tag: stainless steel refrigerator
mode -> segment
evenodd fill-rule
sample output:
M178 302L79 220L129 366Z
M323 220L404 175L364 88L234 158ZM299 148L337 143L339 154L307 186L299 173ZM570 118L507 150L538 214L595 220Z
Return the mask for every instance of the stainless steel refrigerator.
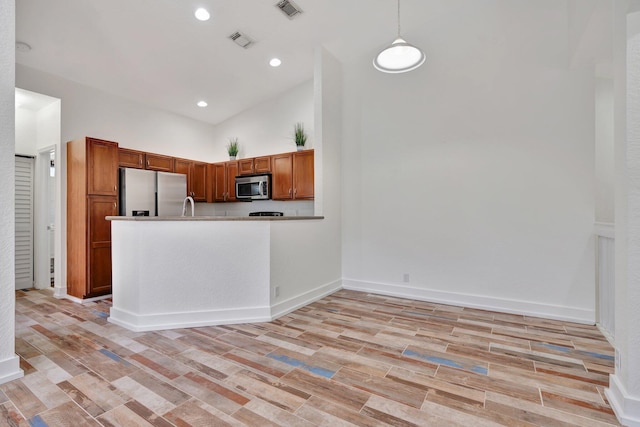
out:
M119 199L119 215L124 216L180 216L182 212L183 201L187 195L187 178L185 174L170 173L128 168L119 168L119 177L120 190Z

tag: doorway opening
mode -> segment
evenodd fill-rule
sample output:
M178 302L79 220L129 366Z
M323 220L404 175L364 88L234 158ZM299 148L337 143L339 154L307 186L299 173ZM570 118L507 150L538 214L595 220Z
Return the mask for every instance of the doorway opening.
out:
M32 158L34 162L32 201L32 250L31 254L32 276L31 287L38 289L53 289L56 295L62 293L63 273L60 268L63 242L60 235L61 225L61 210L62 184L60 175L61 143L61 99L21 89L15 88L16 109L15 132L15 154Z

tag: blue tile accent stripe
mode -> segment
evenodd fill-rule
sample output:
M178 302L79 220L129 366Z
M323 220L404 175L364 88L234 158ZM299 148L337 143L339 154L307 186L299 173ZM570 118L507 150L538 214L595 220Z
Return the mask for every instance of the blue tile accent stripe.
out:
M425 354L420 353L407 349L402 354L409 357L416 357L420 359L424 360L438 364L447 366L459 369L466 370L484 375L488 375L488 370L485 366L474 365L469 369L462 365L450 359L445 358L436 356L432 356Z
M273 359L287 364L291 366L297 367L318 375L323 376L327 378L331 378L335 373L335 371L333 371L319 367L311 366L302 361L298 359L292 358L285 355L277 354L268 354L267 356Z
M131 366L131 364L116 354L106 349L100 349L99 352L110 358L115 361L120 363L126 366Z
M97 316L102 318L106 318L110 316L109 315L108 313L96 310L91 310L91 312Z
M546 343L539 344L543 347L558 351L565 353L573 352L580 355L585 355L605 360L612 361L616 358L611 355L602 354L600 353L576 350L574 348L563 346Z
M36 415L29 420L29 425L32 427L48 427L48 424L38 415Z
M594 357L605 360L614 361L615 357L611 355L607 355L593 352L583 351L579 351L580 354L588 355Z
M546 348L566 353L571 351L575 349L569 347L557 345L546 343L541 343L540 345Z

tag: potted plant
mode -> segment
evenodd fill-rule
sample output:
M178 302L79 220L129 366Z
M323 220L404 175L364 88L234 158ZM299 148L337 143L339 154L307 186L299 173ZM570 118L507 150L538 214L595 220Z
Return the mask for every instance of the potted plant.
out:
M239 149L239 145L237 136L232 138L229 138L229 144L227 145L227 149L229 156L230 160L235 160L237 155L238 155Z
M302 151L304 148L307 138L307 136L304 130L304 124L301 122L299 122L295 124L294 129L294 140L298 151Z

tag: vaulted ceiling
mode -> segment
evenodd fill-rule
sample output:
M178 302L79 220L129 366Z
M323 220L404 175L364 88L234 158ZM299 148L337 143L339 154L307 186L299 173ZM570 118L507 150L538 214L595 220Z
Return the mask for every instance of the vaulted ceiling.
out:
M396 0L294 0L303 13L290 20L275 5L278 0L16 0L16 40L31 45L31 52L16 52L16 63L43 71L151 106L214 124L313 77L314 50L322 45L344 64L370 66L373 55L396 37ZM611 57L610 1L605 0L402 0L401 19L403 37L427 51L427 65L445 61L450 56L540 64L551 67L587 66L609 61ZM238 30L256 41L248 50L238 46L227 37ZM212 15L210 21L202 22L193 18L197 7L206 7ZM281 58L282 66L271 68L267 62L273 57ZM195 105L201 99L210 105L202 109Z

